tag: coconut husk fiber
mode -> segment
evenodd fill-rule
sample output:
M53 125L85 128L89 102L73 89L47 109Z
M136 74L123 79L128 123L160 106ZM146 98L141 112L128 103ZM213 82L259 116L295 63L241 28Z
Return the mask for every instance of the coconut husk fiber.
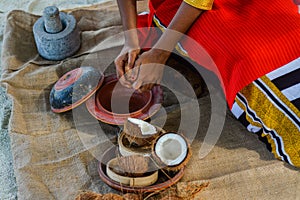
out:
M12 101L12 109L9 124L9 132L13 157L14 170L18 188L18 199L74 199L80 191L88 190L103 194L112 192L118 193L100 180L97 170L98 160L105 150L113 144L119 127L109 125L99 122L88 113L84 105L66 113L56 114L51 111L49 103L49 93L54 83L65 73L80 66L89 65L108 73L113 71L113 61L120 51L123 44L122 30L117 6L115 2L108 2L95 7L83 8L68 11L74 15L81 31L82 41L80 50L74 55L62 61L46 61L38 55L34 41L32 30L33 24L40 16L17 10L8 13L3 41L2 58L2 71L1 82ZM210 100L208 95L198 99L201 110L201 125L192 144L193 155L187 166L183 177L178 184L171 187L176 189L176 197L187 199L290 199L300 199L300 178L299 171L274 158L256 136L251 134L228 113L221 136L212 151L205 157L200 160L198 153L204 138L210 118ZM163 129L170 130L176 130L182 109L192 109L188 102L178 107L170 95L165 97L165 112L160 112L153 117L153 122L163 121L167 112L167 122ZM195 118L191 115L189 123L193 124ZM203 181L206 187L202 191Z

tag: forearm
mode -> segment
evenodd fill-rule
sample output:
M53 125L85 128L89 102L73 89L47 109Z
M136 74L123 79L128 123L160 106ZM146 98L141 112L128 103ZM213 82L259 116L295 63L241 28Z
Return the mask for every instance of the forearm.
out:
M129 43L134 43L134 47L138 42L136 29L137 17L137 11L136 0L117 0L118 5L120 13L124 31L125 35L125 41Z
M154 48L161 49L165 50L166 55L167 54L173 51L177 43L181 38L188 30L203 11L202 9L199 9L188 4L184 2L183 2L179 8L176 14L171 22L160 38L154 46Z

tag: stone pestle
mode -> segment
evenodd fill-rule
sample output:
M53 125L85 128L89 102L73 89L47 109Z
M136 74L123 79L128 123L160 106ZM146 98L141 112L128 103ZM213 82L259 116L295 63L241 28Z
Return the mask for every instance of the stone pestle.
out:
M67 14L63 12L59 12L58 8L54 6L47 6L43 12L43 16L38 19L35 23L33 27L33 32L35 41L39 54L44 58L48 60L56 60L54 61L62 60L76 53L80 47L81 41L80 37L80 33L77 27L76 20L72 15Z

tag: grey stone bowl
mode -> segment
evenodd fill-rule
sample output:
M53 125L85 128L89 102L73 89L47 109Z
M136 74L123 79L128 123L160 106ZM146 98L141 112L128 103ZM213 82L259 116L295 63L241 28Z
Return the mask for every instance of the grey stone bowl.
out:
M45 20L47 20L45 16L40 17L35 23L33 27L33 32L35 41L39 54L44 58L50 60L62 60L76 53L80 47L81 43L80 33L77 27L76 23L76 19L71 15L67 14L63 12L59 12L59 16L62 26L62 30L56 33L47 32L45 26Z

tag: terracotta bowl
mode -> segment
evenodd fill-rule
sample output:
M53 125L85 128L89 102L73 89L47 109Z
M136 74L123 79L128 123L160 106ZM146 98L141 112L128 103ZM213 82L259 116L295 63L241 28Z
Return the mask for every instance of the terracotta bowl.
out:
M105 152L104 153L99 162L98 169L99 175L103 182L104 182L111 187L115 189L123 192L144 193L150 193L160 191L165 189L175 184L183 177L184 173L184 168L183 168L176 172L171 172L165 171L163 172L159 170L158 179L153 185L145 186L128 186L113 180L107 175L107 164L109 161L117 156L116 153L119 149L115 146L113 146Z
M152 94L150 91L141 93L134 90L134 89L129 88L116 83L119 82L115 79L113 79L106 83L97 91L96 98L96 105L103 110L108 113L114 115L120 116L124 115L129 116L137 116L141 112L145 112L149 106L152 98Z
M119 82L115 74L106 76L105 77L102 85L93 96L87 100L86 104L87 108L91 115L100 121L108 124L117 125L123 125L129 116L130 117L145 120L155 114L161 107L163 99L163 92L161 86L154 86L151 91L140 93L129 88L122 86Z

